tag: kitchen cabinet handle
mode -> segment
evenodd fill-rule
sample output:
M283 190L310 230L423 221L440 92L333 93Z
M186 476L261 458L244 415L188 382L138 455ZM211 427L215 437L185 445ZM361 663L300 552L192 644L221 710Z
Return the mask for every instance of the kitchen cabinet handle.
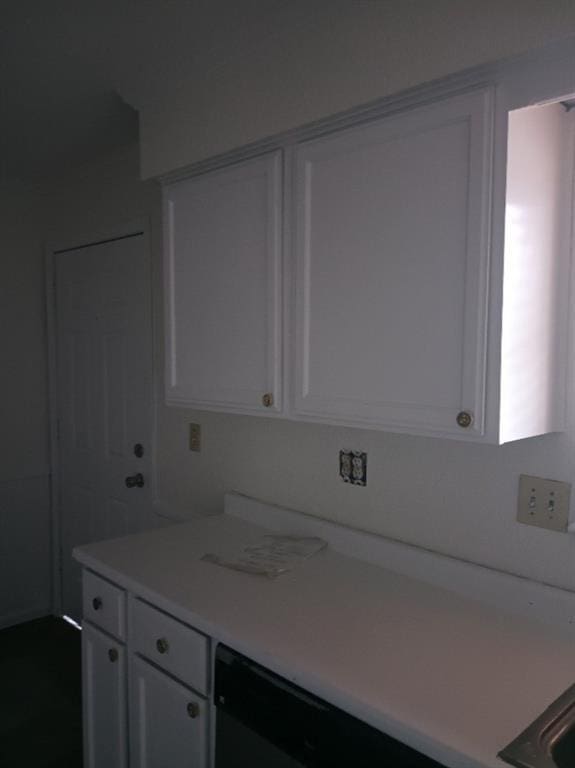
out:
M108 655L110 662L115 663L118 659L118 652L116 649L112 648L108 650Z
M97 611L101 609L103 605L103 602L101 597L98 596L93 598L92 602L92 606L95 611Z
M190 718L195 719L199 716L200 712L200 708L198 703L194 702L189 702L187 705L187 712Z
M166 638L159 638L156 642L156 647L157 651L161 654L166 654L169 650L169 644Z
M265 393L262 397L262 403L264 407L271 407L273 404L273 394L271 393Z
M462 428L467 428L471 426L473 422L473 416L471 412L467 411L460 411L457 415L456 421L458 425Z

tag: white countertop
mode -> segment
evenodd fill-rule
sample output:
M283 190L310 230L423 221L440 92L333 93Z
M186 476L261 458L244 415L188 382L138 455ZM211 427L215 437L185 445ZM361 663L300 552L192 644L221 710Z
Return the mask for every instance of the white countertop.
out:
M275 580L234 571L200 560L206 552L224 554L259 539L265 529L228 515L218 515L150 532L86 546L74 551L77 560L209 635L451 768L505 766L495 755L575 680L575 650L572 636L565 631L503 611L480 602L327 549Z

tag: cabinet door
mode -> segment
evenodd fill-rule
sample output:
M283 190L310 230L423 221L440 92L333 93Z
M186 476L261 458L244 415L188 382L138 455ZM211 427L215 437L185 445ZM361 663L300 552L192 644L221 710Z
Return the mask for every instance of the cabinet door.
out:
M281 153L277 152L228 168L168 184L164 190L167 353L166 389L168 403L239 412L273 413L281 410L280 300L281 204Z
M134 655L132 663L131 698L130 702L131 722L131 768L204 768L207 764L207 705L206 700Z
M294 408L295 415L359 426L374 426L419 434L457 435L466 431L456 423L459 411L468 411L474 418L466 432L480 436L483 431L491 148L491 93L482 89L299 145L296 149L296 278Z
M85 768L125 768L127 764L126 668L124 647L87 623L84 623L82 635L83 697L84 735L84 754Z

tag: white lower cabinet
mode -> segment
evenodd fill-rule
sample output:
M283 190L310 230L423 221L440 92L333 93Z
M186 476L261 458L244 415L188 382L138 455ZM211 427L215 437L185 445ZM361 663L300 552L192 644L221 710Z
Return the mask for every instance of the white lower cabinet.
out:
M84 621L82 642L84 735L84 768L208 768L209 702L209 639L188 625L86 570L84 576ZM97 602L99 609L93 610L94 598L89 587L93 583L102 583L120 597L119 627L127 627L124 643L110 636L106 613ZM126 610L132 619L127 621Z
M127 720L125 648L119 643L86 622L83 627L82 640L83 710L84 722L84 758L85 768L125 768L127 764Z
M204 768L207 764L207 704L205 700L137 656L132 656L130 708L131 749L131 767L136 768Z

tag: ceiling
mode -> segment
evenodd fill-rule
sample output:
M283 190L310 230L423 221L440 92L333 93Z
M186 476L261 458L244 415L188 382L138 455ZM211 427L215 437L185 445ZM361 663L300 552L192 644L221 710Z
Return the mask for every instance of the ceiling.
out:
M198 77L219 59L230 57L266 24L288 8L303 4L303 0L128 0L6 0L2 5L2 25L0 32L0 179L34 181L63 171L137 139L138 122L136 109L153 93L161 89L162 81L170 71Z

